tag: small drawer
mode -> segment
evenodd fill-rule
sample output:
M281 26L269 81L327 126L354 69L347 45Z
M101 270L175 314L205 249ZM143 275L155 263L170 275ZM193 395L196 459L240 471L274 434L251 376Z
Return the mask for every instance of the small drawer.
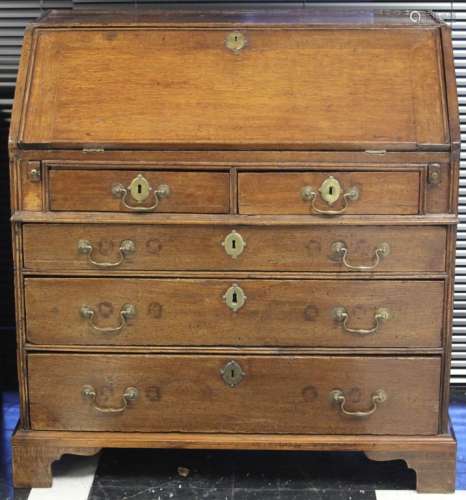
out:
M58 211L135 212L140 213L148 212L195 213L228 213L230 209L230 188L229 173L223 172L142 171L126 170L106 170L52 169L49 173L49 210Z
M331 172L260 173L239 173L239 211L243 214L303 214L336 216L343 214L374 215L411 215L420 213L420 171L389 171Z
M218 346L282 346L366 348L394 347L416 348L441 346L444 287L443 281L340 280L181 279L84 278L25 278L27 340L33 344L66 345L89 345Z
M359 434L432 435L438 432L439 390L441 359L432 357L377 357L235 356L57 354L29 354L28 361L30 418L32 430L179 432L338 434Z
M96 224L23 224L25 270L51 271L92 270L103 272L133 271L208 270L343 272L355 273L366 272L445 272L446 226L361 226L339 225L305 226L246 226L192 225Z

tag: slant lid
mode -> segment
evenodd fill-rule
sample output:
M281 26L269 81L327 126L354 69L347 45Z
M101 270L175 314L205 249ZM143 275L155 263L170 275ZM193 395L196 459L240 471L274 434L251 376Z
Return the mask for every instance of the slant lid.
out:
M22 110L19 121L18 144L23 148L182 149L268 149L339 150L362 149L414 150L425 146L442 147L449 143L439 28L432 25L414 27L392 26L362 26L352 27L247 25L243 27L209 25L207 20L204 26L171 26L130 24L126 26L51 26L34 28L28 65L25 92L18 94L15 109Z

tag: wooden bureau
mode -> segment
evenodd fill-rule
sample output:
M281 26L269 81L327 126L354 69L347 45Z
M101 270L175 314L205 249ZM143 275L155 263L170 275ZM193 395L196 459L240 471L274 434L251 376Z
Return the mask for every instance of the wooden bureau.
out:
M427 13L305 9L183 11L178 9L118 12L51 13L27 30L18 80L10 140L21 420L13 439L15 486L50 486L52 462L65 453L93 454L103 447L140 447L293 450L357 450L376 460L404 459L416 472L418 491L452 491L455 483L455 442L447 420L459 151L459 129L450 29Z

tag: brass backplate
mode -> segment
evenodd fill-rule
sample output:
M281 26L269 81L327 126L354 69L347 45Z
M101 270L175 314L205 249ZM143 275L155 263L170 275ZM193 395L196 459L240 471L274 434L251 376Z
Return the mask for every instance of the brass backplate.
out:
M150 185L146 178L142 175L138 174L131 182L129 186L129 190L132 198L138 203L144 202L149 196L151 191Z
M332 176L330 176L324 180L319 189L320 194L322 199L329 205L333 205L337 201L341 194L342 190L339 181Z
M225 43L226 47L235 53L239 52L246 46L247 42L246 37L240 32L236 31L228 34L226 38Z

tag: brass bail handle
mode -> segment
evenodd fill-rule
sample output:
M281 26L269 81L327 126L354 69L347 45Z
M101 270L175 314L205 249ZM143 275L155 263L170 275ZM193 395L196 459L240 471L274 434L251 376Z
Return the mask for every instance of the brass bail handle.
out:
M80 310L81 315L87 322L90 328L97 332L106 334L119 333L126 327L128 326L128 320L134 318L136 314L136 310L134 305L130 304L124 304L120 310L120 322L117 326L113 327L100 327L94 323L94 318L96 314L94 309L87 305L83 305Z
M92 402L92 406L97 412L108 414L112 414L123 413L128 407L129 402L137 399L139 395L138 389L134 387L127 387L121 397L121 405L118 407L106 407L100 406L97 402L97 392L92 385L83 385L81 392L82 397Z
M349 188L342 196L343 202L342 208L338 209L329 209L325 210L317 207L316 202L320 192L320 198L330 206L332 206L340 197L342 192L342 188L338 180L332 176L330 176L324 180L319 189L317 190L310 186L303 187L301 191L301 196L302 200L311 202L311 210L318 214L330 216L341 215L347 210L350 201L355 201L359 199L359 189L355 186Z
M379 308L375 311L374 316L374 324L371 328L367 329L358 329L352 328L348 326L349 318L349 314L345 307L337 307L333 309L332 314L333 318L342 325L343 330L348 333L360 335L368 335L375 334L382 325L382 323L390 319L390 314L387 308Z
M128 256L136 251L135 243L131 240L125 240L121 241L119 248L119 260L112 262L99 262L94 260L93 256L94 248L90 241L86 240L78 240L78 249L79 253L87 255L87 259L89 263L97 267L105 268L109 268L116 267L122 264L126 258Z
M351 270L360 271L369 271L373 270L378 267L384 257L387 257L390 253L390 247L388 243L384 242L378 245L374 250L374 254L373 263L369 265L358 265L360 266L353 265L348 261L348 257L349 251L345 243L341 241L336 241L331 245L332 254L333 258L337 260L342 262L345 267Z
M341 413L348 416L352 417L361 418L365 418L373 414L377 409L380 404L384 403L387 399L387 394L383 389L379 389L374 392L371 396L371 400L372 406L368 410L364 411L350 411L345 408L346 398L343 391L339 389L335 389L330 392L330 399L332 403L337 404Z
M149 212L156 209L162 199L168 197L170 194L170 187L166 184L161 184L157 187L152 188L145 177L140 174L131 181L131 183L125 188L121 183L117 183L112 186L112 195L117 198L121 198L121 202L128 210L143 212ZM154 200L152 206L140 206L152 194ZM137 205L129 204L128 198L131 198Z

